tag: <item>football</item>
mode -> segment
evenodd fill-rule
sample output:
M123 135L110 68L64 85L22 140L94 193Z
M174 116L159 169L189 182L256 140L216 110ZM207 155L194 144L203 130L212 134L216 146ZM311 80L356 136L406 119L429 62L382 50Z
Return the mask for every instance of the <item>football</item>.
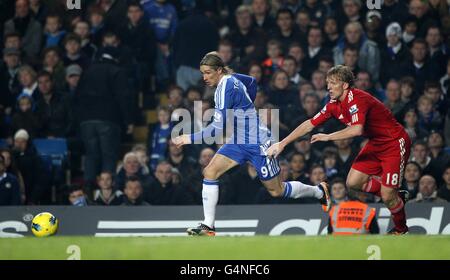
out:
M43 237L50 236L56 233L58 226L58 221L55 216L48 212L44 212L38 214L33 218L31 226L32 233L37 237Z

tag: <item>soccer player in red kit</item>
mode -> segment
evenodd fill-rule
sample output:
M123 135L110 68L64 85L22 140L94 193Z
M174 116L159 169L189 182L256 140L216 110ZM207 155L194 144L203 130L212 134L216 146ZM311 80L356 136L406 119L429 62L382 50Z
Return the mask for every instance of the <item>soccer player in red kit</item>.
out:
M404 168L409 157L411 142L405 130L396 120L388 109L379 101L368 93L353 87L354 76L349 67L339 65L330 69L327 74L327 85L331 99L320 112L311 119L305 121L283 140L272 145L268 150L268 156L278 156L288 144L311 131L314 127L333 117L348 126L344 129L330 134L316 134L311 137L311 143L319 141L328 141L345 139L361 135L367 137L369 141L360 152L355 160L345 182L349 188L379 195L392 215L394 226L388 233L395 234L404 234L408 232L404 207L404 200L399 195L398 190L401 184Z

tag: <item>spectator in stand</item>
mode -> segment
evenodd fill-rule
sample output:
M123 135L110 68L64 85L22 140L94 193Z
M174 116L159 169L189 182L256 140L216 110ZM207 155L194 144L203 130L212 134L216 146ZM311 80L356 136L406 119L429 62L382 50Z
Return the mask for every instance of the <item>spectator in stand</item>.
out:
M9 173L15 176L17 179L19 183L20 187L21 199L21 203L24 204L26 199L25 194L25 187L22 174L20 172L14 159L12 150L7 148L1 148L0 151L0 155L4 157L6 170L5 172Z
M329 180L331 180L337 177L342 177L346 175L342 173L341 174L340 167L339 156L337 152L334 148L328 147L324 149L322 156L323 167L325 168L325 172L326 176Z
M449 58L448 49L443 41L441 31L438 26L430 26L427 30L425 39L428 46L428 53L430 57L432 64L436 65L437 69L435 70L437 77L441 77L445 74L446 70L447 59Z
M311 170L312 165L320 161L320 153L315 149L311 147L310 139L310 135L306 135L302 137L301 137L294 142L294 151L297 152L304 154L305 158L306 166L306 170Z
M358 66L359 52L358 48L351 46L345 46L343 52L343 65L350 67L355 76L361 71L360 67Z
M357 78L355 82L355 86L360 89L361 89L370 93L375 97L382 102L384 102L385 98L384 94L383 92L376 89L373 82L372 83L372 78L369 72L362 70L356 75Z
M40 116L36 111L35 101L27 94L21 94L17 99L17 110L12 116L11 126L12 130L12 135L14 135L17 131L21 129L25 129L32 138L36 138L40 135L43 124L42 120Z
M339 26L344 26L348 23L355 22L362 24L364 19L365 18L361 16L362 1L360 0L346 0L342 1L343 14L342 14L338 17L339 19Z
M146 206L150 205L149 203L144 200L144 191L140 180L136 177L131 176L133 177L130 177L126 180L123 192L124 192L123 200L122 205L129 206Z
M439 79L441 85L442 91L447 97L448 98L450 98L450 93L449 89L450 81L450 56L447 60L446 69L446 74L441 77L440 80Z
M28 0L16 0L15 7L15 14L14 18L12 18L5 22L4 29L4 36L9 33L16 32L21 36L21 42L26 58L26 60L32 64L37 64L37 58L40 52L42 44L42 27L40 23L33 18L30 9L30 5Z
M96 54L98 47L92 42L91 37L91 30L89 22L82 20L75 24L73 32L80 37L81 41L81 52L85 54L86 55L88 59L93 60Z
M411 161L406 164L405 168L404 177L402 182L401 189L405 190L409 192L409 199L415 199L417 195L419 188L419 180L422 175L422 170L419 164L413 161Z
M418 112L414 109L410 109L405 113L404 118L404 120L403 124L405 129L410 137L411 141L414 142L417 140L423 139L427 137L429 133L426 130L419 126L418 121Z
M176 112L177 109L182 109L184 108L183 89L178 86L174 85L170 87L169 86L168 95L168 109L172 112L171 115L171 122L177 123L181 121L180 118L181 117L180 112Z
M417 36L418 25L417 20L414 16L408 16L403 23L403 29L404 31L402 35L402 39L408 48L411 48L412 44L416 38Z
M348 138L350 139L335 140L334 143L335 144L337 148L337 152L339 157L339 161L342 163L340 171L345 174L349 172L354 159L355 159L358 153L359 152L354 149L353 149L351 143L352 145L353 139Z
M131 152L135 153L141 166L142 172L143 175L147 175L150 174L149 163L148 149L147 148L144 144L138 144L134 145L131 151Z
M422 95L429 97L431 100L433 104L433 108L437 110L441 116L445 116L447 113L448 109L450 105L449 98L443 95L441 89L440 84L436 81L425 82L424 94Z
M92 203L89 199L82 186L78 185L70 185L68 189L68 195L67 197L70 204L70 205L75 206L85 206L92 205Z
M94 191L93 196L94 203L97 205L105 205L103 206L112 205L120 205L124 199L122 197L123 193L119 190L113 189L113 178L111 173L106 171L101 173L97 177L97 181L98 189Z
M263 30L272 31L276 26L276 24L275 20L270 13L270 1L266 0L252 0L251 3L252 10L253 14L253 21L255 25Z
M302 82L306 80L299 74L297 62L295 58L291 56L286 56L283 61L282 68L288 75L291 86L295 88Z
M21 204L21 198L20 185L18 179L12 174L7 172L5 162L3 155L0 155L0 206L12 206Z
M282 46L281 42L276 40L270 40L267 44L267 57L262 63L264 79L269 80L274 74L277 70L281 69L284 59L283 57Z
M387 84L385 93L386 99L384 103L385 105L399 122L404 118L405 110L405 105L406 105L401 99L401 94L400 85L398 81L391 79Z
M383 26L387 27L390 23L395 22L403 23L406 19L408 16L408 7L406 3L402 1L392 0L383 0L381 8L383 16L382 18Z
M18 77L18 71L20 68L20 50L15 48L4 48L2 55L3 60L0 66L0 92L3 94L0 94L0 115L3 114L10 116L11 112L12 112L15 105L17 96L20 94L21 88Z
M440 77L437 72L431 69L436 69L437 66L430 59L428 55L428 47L426 41L420 38L414 40L410 49L411 58L405 61L401 68L399 75L402 76L409 76L413 77L416 83L417 92L419 93L423 92L426 81L436 80Z
M365 37L363 28L361 24L356 21L352 21L345 26L345 37L339 40L337 46L333 49L334 61L336 65L343 63L343 51L345 46L349 45L358 46L359 48L359 55L358 66L363 70L368 71L371 75L373 82L377 82L379 78L380 62L380 52L376 43L376 42L370 40Z
M265 189L263 185L257 176L257 172L251 164L247 163L239 167L232 169L230 173L224 175L226 176L219 181L220 196L219 199L219 204L253 204L257 203L256 199L260 191ZM269 197L270 195L267 193Z
M342 178L336 177L330 184L331 193L333 204L338 204L340 203L348 200L348 192L346 187L345 182Z
M429 150L427 144L422 140L418 140L413 144L412 151L412 156L410 160L416 162L421 167L422 171L426 172L424 171L429 168L428 167L431 161L431 157L429 155Z
M383 46L385 43L386 39L383 33L384 33L384 29L382 26L382 16L380 12L375 10L370 10L372 11L367 12L365 21L364 22L365 32L368 39L373 41L377 43L378 46Z
M57 91L63 91L65 84L65 69L64 64L61 60L59 47L50 47L43 50L43 57L42 70L50 73L51 75L54 86Z
M306 172L306 166L305 157L303 153L298 152L294 152L290 154L289 158L290 172L289 181L296 181L305 182L309 180L308 178L309 176Z
M326 73L322 72L318 70L316 70L312 72L311 81L312 82L315 94L318 96L321 103L324 103L328 96L327 86L326 77Z
M178 16L174 6L166 0L157 0L155 1L145 1L142 7L145 13L146 19L149 23L152 30L155 35L157 44L157 49L155 65L157 82L161 83L167 83L172 74L171 63L172 63L171 48L171 44L178 26Z
M428 10L427 4L420 0L411 0L409 4L409 14L415 17L417 24L418 28L417 33L417 37L422 38L424 38L429 27L432 26L437 26L438 24L437 20L436 18L432 18L432 14L429 13Z
M248 65L254 61L261 61L264 59L266 52L265 52L267 40L267 36L264 30L258 28L252 23L251 8L242 4L236 9L235 14L236 28L230 32L228 38L232 43L233 47L235 48L234 52L237 60L241 61L241 65ZM198 63L200 59L195 62Z
M63 42L65 53L63 58L64 66L66 67L72 64L77 64L86 70L89 65L91 61L85 54L81 52L81 38L77 35L73 33L68 33L64 38Z
M97 6L92 6L89 11L88 16L92 41L94 45L99 46L101 43L103 36L103 35L108 28L105 24L105 14L103 10Z
M386 29L386 35L387 43L383 45L380 45L381 61L380 82L384 87L390 79L401 79L401 68L403 64L407 61L409 54L408 47L401 41L402 35L402 29L399 23L393 21Z
M137 2L131 2L128 6L127 21L120 29L118 33L123 43L130 48L136 58L136 72L139 76L138 81L138 90L146 92L149 90L151 76L155 74L155 62L157 58L158 48L157 42L153 28L158 18L153 18L150 20L154 22L152 26L144 17L143 7ZM159 28L162 24L158 24Z
M258 89L264 89L265 87L266 81L264 78L263 73L263 69L261 65L257 63L252 63L249 67L248 75L254 77L256 80Z
M419 191L415 199L414 200L410 200L409 202L414 203L446 203L448 202L444 199L438 196L437 187L436 181L434 177L430 175L424 175L420 178L419 183Z
M32 67L28 65L21 66L18 71L19 79L19 80L22 87L22 93L28 94L30 96L36 101L39 100L40 96L38 88L37 77L37 75L35 71Z
M269 102L278 107L282 110L293 104L295 99L296 93L295 95L295 90L290 87L288 74L283 70L277 70L272 76L271 84L268 93L269 98Z
M440 197L450 202L450 166L447 166L442 176L444 181L444 183L442 184L438 190L438 197Z
M433 100L423 94L418 100L417 105L419 125L420 127L428 132L432 130L438 130L442 128L443 124L443 120L438 111L433 108Z
M167 152L168 147L167 142L170 137L173 126L170 120L171 116L171 112L167 106L161 106L157 108L158 123L151 125L148 135L149 142L148 147L150 158L150 167L152 171L156 170L156 167L159 161L163 160Z
M444 151L444 145L445 145L443 136L440 132L436 131L432 131L429 135L427 141L427 145L430 152L429 154L431 158L430 167L428 173L432 175L437 181L439 186L442 182L442 175L445 171L445 167L450 164L450 155Z
M44 29L44 48L53 47L58 47L62 41L67 31L63 30L62 31L62 26L61 17L57 14L50 14L46 16L46 21Z
M35 148L32 144L29 135L25 130L21 129L14 134L13 156L14 160L17 164L17 167L23 177L25 188L26 204L30 205L43 204L50 204L50 188L49 175L45 169L42 161L39 157Z
M67 96L62 93L54 91L53 84L51 78L51 74L45 71L43 71L38 74L38 87L41 97L36 104L36 112L42 120L43 125L41 133L43 137L52 138L67 138L72 134L73 126L72 108L70 106Z
M75 96L82 72L82 68L78 65L77 64L73 64L66 67L65 72L65 81L66 83L65 92L70 101L72 107L74 104Z
M312 185L314 185L318 182L322 182L326 180L327 180L327 176L325 170L323 166L316 164L315 164L311 167L310 172L310 178L309 178Z
M402 102L406 104L405 107L408 110L415 108L415 103L417 98L417 94L415 91L415 82L413 78L408 76L405 76L407 77L403 77L400 81L400 85L401 97Z
M286 54L288 52L288 48L292 43L296 42L300 43L299 40L300 37L296 28L295 29L294 15L292 11L286 8L282 8L277 11L276 16L276 23L277 27L273 30L269 37L276 40L280 42L282 49L282 54Z
M169 139L168 146L168 153L166 159L171 165L179 170L183 178L188 178L192 174L193 174L198 167L197 163L195 159L187 155L184 149L186 147L178 147Z
M150 174L143 174L143 169L139 160L138 156L133 152L129 152L124 155L123 161L123 165L119 166L116 178L115 179L116 189L123 190L125 186L127 179L131 177L135 177L139 179L144 190L147 191L149 186L153 181L153 179Z
M117 63L116 52L114 48L109 47L104 49L100 59L92 64L83 74L79 82L75 97L76 114L80 122L80 133L86 149L85 169L85 180L88 182L94 182L97 175L102 171L114 172L119 151L121 132L122 128L125 127L128 135L132 133L133 127L131 119L131 113L132 109L130 99L130 95L127 85L127 77L122 68Z
M45 18L49 11L49 7L44 3L40 0L30 0L30 9L35 20L36 19L42 26L45 22Z
M333 49L337 44L339 37L339 30L337 21L335 17L327 17L325 21L323 29L324 37L324 41L323 46L328 49Z
M320 57L327 56L331 55L331 51L323 46L323 36L322 31L320 27L312 27L308 29L307 40L307 45L305 49L305 59L303 60L302 67L304 71L303 74L306 79L310 79L313 72L317 69L319 65L319 61Z
M175 185L172 181L172 165L166 161L161 161L157 166L155 173L156 180L151 184L149 191L146 195L146 199L150 204L155 205L185 205L194 204L194 201L191 195L186 189L179 185Z

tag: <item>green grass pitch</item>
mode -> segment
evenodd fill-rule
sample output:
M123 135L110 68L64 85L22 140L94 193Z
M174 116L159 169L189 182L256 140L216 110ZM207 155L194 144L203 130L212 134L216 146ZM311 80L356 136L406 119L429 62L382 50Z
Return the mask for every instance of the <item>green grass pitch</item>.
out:
M382 235L372 236L308 236L293 235L289 236L220 237L117 237L113 238L105 237L71 237L55 236L44 238L27 237L23 238L0 238L0 259L39 259L64 260L74 256L84 260L93 259L137 259L182 260L205 259L222 260L245 260L249 259L262 260L298 260L307 259L320 260L324 259L365 260L372 258L377 258L385 260L400 259L450 259L450 236L427 236L423 235L389 236Z

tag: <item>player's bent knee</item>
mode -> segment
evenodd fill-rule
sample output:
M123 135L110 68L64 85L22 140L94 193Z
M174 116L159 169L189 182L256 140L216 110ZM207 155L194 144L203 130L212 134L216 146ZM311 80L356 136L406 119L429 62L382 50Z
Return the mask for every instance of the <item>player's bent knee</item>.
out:
M283 193L284 192L280 189L268 189L268 191L272 197L281 197Z
M347 187L350 189L357 190L361 190L362 188L362 184L358 182L355 180L347 178L346 183Z
M218 173L215 169L208 167L206 167L203 171L203 177L206 179L213 180L217 180L218 178Z

